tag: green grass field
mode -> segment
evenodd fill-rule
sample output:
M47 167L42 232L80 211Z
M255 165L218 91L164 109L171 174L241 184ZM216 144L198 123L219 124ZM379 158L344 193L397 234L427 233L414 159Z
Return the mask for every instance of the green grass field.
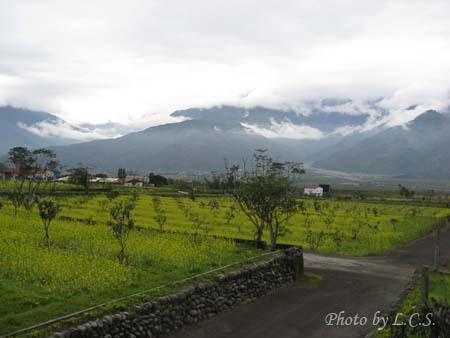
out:
M31 325L116 298L185 278L192 275L235 262L260 254L256 249L238 245L231 241L193 234L210 235L249 239L253 239L253 227L228 197L200 197L193 201L186 197L160 197L168 219L162 229L186 234L160 233L146 229L158 229L153 206L153 196L144 193L138 196L133 216L139 229L133 231L127 246L128 264L120 264L117 259L119 247L108 224L110 206L117 201L131 196L121 196L111 201L104 195L98 194L91 196L64 196L55 198L63 209L50 227L50 249L43 245L44 230L36 208L29 212L21 208L15 217L12 205L3 198L4 207L0 210L0 334ZM320 251L356 255L384 252L413 240L429 232L436 221L449 213L449 209L346 201L302 199L305 206L304 211L296 215L290 221L286 233L279 242L300 245Z
M236 245L233 241L220 240L202 236L191 236L138 231L133 232L128 243L128 264L119 264L116 258L118 247L110 228L103 224L89 226L79 222L56 220L50 230L51 248L43 246L43 228L36 209L29 213L22 209L15 218L12 208L7 205L0 211L0 334L41 322L116 298L162 285L260 254L258 250ZM71 214L81 216L75 208Z

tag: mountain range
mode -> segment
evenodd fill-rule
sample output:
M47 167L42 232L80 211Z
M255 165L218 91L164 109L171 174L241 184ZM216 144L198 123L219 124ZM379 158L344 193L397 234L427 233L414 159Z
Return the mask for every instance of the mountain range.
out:
M0 131L3 141L0 146L0 154L5 154L11 146L21 145L31 147L49 146L55 150L61 163L69 167L82 163L93 167L97 171L113 173L120 167L138 171L200 171L223 170L225 158L231 163L242 163L242 159L249 159L256 148L268 148L272 155L281 160L303 161L315 167L333 170L381 174L405 177L448 178L450 171L450 115L431 110L425 112L403 126L388 127L380 123L374 128L362 128L374 120L372 113L361 111L345 113L334 110L334 106L345 104L345 100L325 100L313 107L308 114L300 114L290 110L280 110L261 107L248 108L229 106L219 106L206 109L191 109L175 111L173 117L183 117L184 121L156 126L113 138L105 138L115 131L127 132L127 127L113 124L97 125L72 125L51 114L10 107L0 107ZM376 117L380 119L388 113L380 109ZM85 138L104 138L83 142ZM62 128L68 132L54 132ZM351 132L342 133L343 129Z
M347 149L338 151L325 158L316 161L314 165L320 168L351 172L360 172L420 178L448 178L450 174L450 116L430 109L403 126L398 126L386 129L364 139Z

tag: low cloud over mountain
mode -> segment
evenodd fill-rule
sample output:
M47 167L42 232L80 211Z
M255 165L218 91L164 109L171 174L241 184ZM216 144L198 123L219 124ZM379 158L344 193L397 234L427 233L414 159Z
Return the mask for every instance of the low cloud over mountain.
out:
M112 138L120 136L130 131L128 127L116 124L91 125L87 124L83 125L77 125L69 123L54 115L44 112L35 111L8 106L0 107L0 135L2 135L2 141L0 144L0 155L4 155L11 147L18 146L25 146L34 148L38 147L56 145L62 145L98 139Z

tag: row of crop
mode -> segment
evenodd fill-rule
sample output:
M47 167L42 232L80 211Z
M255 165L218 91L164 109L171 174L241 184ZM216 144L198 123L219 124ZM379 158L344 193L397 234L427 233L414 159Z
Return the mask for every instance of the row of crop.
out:
M300 210L289 222L280 240L284 243L299 244L311 249L356 254L384 251L413 239L430 231L434 222L448 213L446 209L395 206L387 205L375 205L326 200L302 200L303 206ZM133 214L136 224L142 227L192 232L230 237L253 239L254 230L238 207L229 198L198 198L194 201L187 198L172 198L141 195L137 200ZM90 224L107 224L109 220L109 208L113 202L106 197L98 197L91 198L85 197L60 199L64 207L61 217L72 217ZM126 197L118 197L119 200Z

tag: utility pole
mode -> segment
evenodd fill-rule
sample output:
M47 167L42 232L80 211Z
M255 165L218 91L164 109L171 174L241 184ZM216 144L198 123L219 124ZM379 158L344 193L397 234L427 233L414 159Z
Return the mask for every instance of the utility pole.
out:
M428 304L429 292L429 267L427 266L423 266L422 271L422 294L421 296L423 305L424 304Z
M433 271L438 272L440 263L439 264L440 249L439 245L440 239L440 234L442 226L442 224L443 223L439 222L437 227L436 234L435 248L434 255Z

